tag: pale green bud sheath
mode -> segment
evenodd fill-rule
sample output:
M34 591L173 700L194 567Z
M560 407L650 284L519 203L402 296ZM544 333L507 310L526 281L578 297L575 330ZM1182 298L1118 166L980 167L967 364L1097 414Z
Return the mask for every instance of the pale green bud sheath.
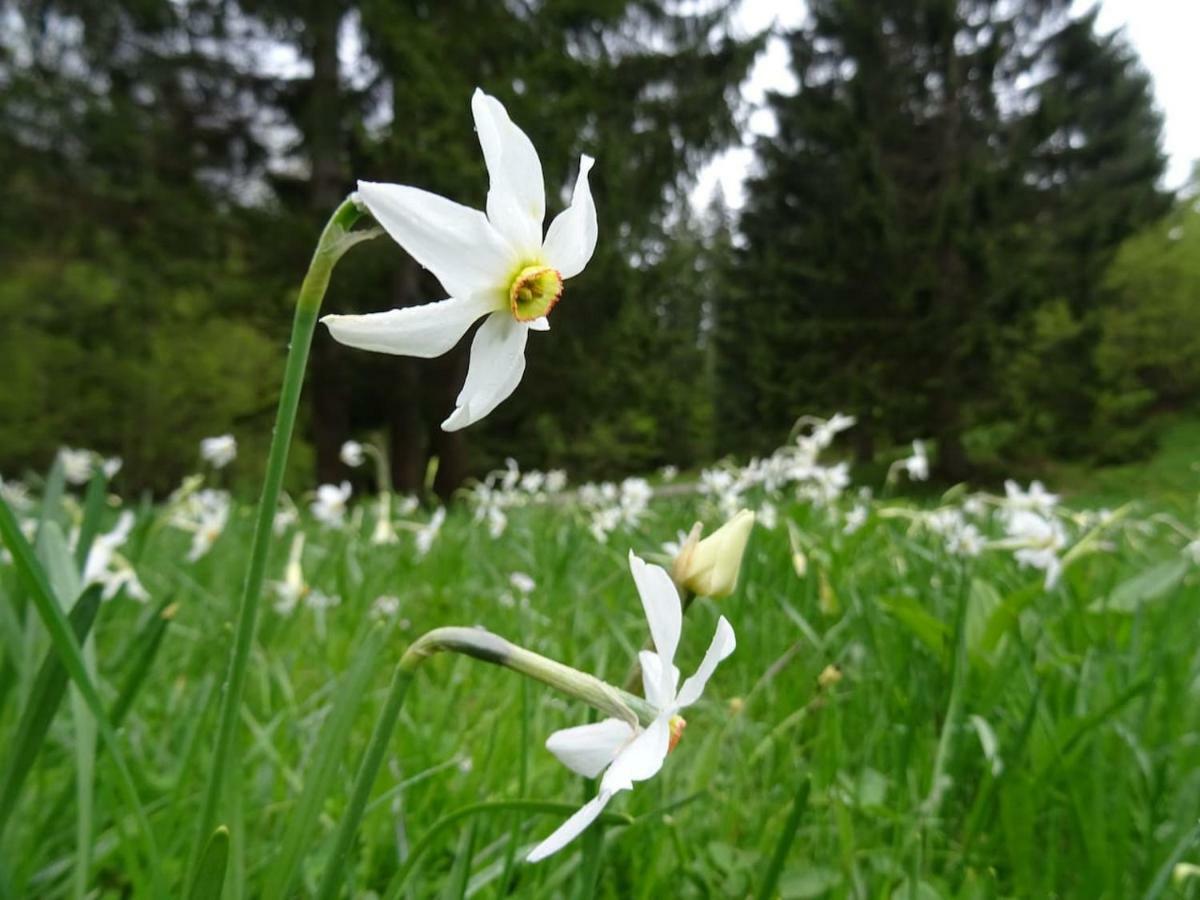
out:
M189 881L194 877L201 850L215 826L226 772L239 763L233 749L265 573L266 560L273 535L273 520L278 503L312 339L322 302L336 263L352 246L383 233L377 229L351 230L364 213L353 194L339 205L324 227L298 295L279 402L254 529L249 562L238 604L237 619L220 704L217 737L204 800L189 861Z
M356 776L350 800L340 826L316 897L321 900L335 897L345 880L344 866L394 729L408 689L418 666L433 655L444 652L458 653L495 665L511 669L592 706L606 715L623 720L635 728L648 726L654 719L657 711L646 701L590 675L516 645L490 632L479 628L443 627L428 632L414 642L403 655L395 670L387 699L378 719Z

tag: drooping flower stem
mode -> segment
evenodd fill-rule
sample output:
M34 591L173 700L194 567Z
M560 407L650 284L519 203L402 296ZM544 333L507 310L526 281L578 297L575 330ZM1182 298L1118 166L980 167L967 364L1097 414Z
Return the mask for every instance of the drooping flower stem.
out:
M226 772L237 763L234 748L236 732L272 534L273 520L279 498L311 344L320 309L333 269L340 257L353 245L382 233L375 229L354 232L350 230L363 214L352 197L342 202L325 225L299 292L278 407L255 524L248 568L243 582L220 704L218 731L202 811L198 819L189 870L194 874L200 851L215 826Z
M439 652L454 652L516 671L590 705L605 714L626 721L635 726L650 724L656 713L647 702L595 677L523 648L482 629L457 627L443 627L428 632L410 646L397 665L384 707L379 716L355 779L350 800L338 831L316 897L320 900L331 900L345 880L344 870L351 844L357 831L417 666Z

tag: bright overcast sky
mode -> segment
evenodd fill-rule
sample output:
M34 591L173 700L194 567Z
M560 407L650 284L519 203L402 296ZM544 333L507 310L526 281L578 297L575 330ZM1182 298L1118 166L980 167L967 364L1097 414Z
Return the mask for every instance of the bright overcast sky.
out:
M1196 94L1200 81L1200 64L1197 60L1196 40L1200 32L1200 0L1100 0L1099 26L1105 31L1123 28L1153 79L1156 101L1165 114L1164 148L1169 158L1166 185L1177 188L1185 181L1194 160L1200 159L1200 105ZM787 49L780 39L774 38L756 63L742 93L753 110L749 121L751 133L770 132L772 116L761 108L766 90L795 90L795 81L789 70ZM742 182L754 158L749 148L741 147L726 152L703 171L692 199L697 205L705 205L718 185L723 188L730 206L739 207L743 199ZM738 30L747 34L760 32L776 20L785 27L796 27L803 19L803 3L797 0L787 3L776 0L743 0L737 19ZM1076 2L1076 10L1082 12L1094 6L1094 2Z

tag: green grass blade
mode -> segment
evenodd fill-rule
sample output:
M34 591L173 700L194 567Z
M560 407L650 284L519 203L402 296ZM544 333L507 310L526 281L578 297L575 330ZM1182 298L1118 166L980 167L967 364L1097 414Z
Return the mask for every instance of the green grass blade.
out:
M3 777L0 781L0 834L2 834L17 804L22 786L44 742L52 721L65 693L67 681L67 673L58 655L51 648L41 667L11 743ZM87 591L81 596L70 613L69 622L77 640L84 641L94 621L100 604L100 591L98 587Z
M78 539L75 550L75 560L78 569L82 570L94 539L98 533L106 499L107 479L102 470L98 466L88 486L85 498L83 515Z
M280 900L288 895L297 875L304 850L316 827L321 810L338 770L350 732L350 728L376 667L376 661L383 642L384 629L376 629L371 632L359 648L357 657L346 675L320 731L305 780L304 789L292 813L278 854L265 881L264 900Z
M109 750L118 775L119 785L136 819L144 841L154 879L159 880L161 873L161 862L155 838L115 733L107 717L100 694L88 673L79 644L74 635L67 617L60 608L42 568L38 563L33 550L22 534L18 523L7 504L0 497L0 533L13 558L14 565L25 583L37 612L50 636L53 647L64 665L72 682L78 687L91 713L95 716L100 733Z
M418 862L447 829L463 820L477 815L513 811L527 814L545 814L566 817L577 811L577 806L560 802L517 799L515 800L489 801L468 805L448 814L435 822L414 846L409 856L399 868L385 894L386 900L397 900L416 868ZM596 821L596 825L611 826L629 826L635 822L630 816L619 813L604 812Z
M192 887L188 895L189 900L220 900L223 890L229 854L230 837L228 829L224 826L220 826L213 833L206 844L200 857Z
M807 775L803 775L798 785L789 814L762 880L757 895L758 900L770 900L775 894L776 888L790 849L793 843L806 807L811 784Z

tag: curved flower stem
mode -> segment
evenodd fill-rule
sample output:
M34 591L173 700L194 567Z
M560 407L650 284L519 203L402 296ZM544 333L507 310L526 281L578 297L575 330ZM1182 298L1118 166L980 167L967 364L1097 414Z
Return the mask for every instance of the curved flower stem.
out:
M417 666L431 656L441 652L454 652L517 671L592 706L601 712L636 725L647 725L654 719L655 711L646 701L610 685L595 677L523 648L482 629L457 627L443 627L428 632L410 646L397 665L384 707L377 720L353 786L350 800L338 831L316 896L317 900L331 900L345 880L343 872L351 845L356 834Z
M225 775L237 762L234 745L268 554L273 534L272 528L291 441L311 343L319 312L335 264L352 245L379 235L378 229L350 232L362 214L352 196L341 202L323 229L298 296L280 398L257 512L249 562L240 597L236 629L231 647L220 707L217 740L188 870L194 876L202 848L215 828Z

